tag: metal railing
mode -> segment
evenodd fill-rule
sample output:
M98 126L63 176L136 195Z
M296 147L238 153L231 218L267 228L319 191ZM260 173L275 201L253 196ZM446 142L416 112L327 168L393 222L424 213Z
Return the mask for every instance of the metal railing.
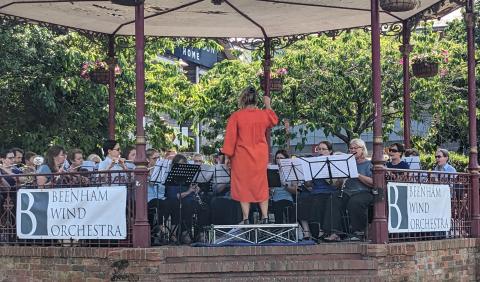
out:
M471 230L472 222L471 218L472 202L472 196L470 174L466 173L454 173L414 170L403 170L385 169L385 185L389 182L428 184L439 184L448 185L450 190L451 206L451 227L449 231L421 232L397 233L389 233L388 240L393 243L398 242L415 241L434 240L452 238L466 238L471 237ZM386 193L385 198L387 217L389 211L387 202L388 196Z
M132 247L133 224L135 219L135 207L134 170L127 170L125 171L112 171L76 172L49 174L30 174L8 175L0 175L0 245L35 246L73 246L96 247ZM99 186L126 186L127 188L126 217L127 236L125 240L112 240L84 239L76 240L36 239L18 239L16 231L16 224L17 192L20 189L34 189L38 188L47 189L91 187L97 187ZM43 185L37 185L39 177L43 177L47 178L47 184Z

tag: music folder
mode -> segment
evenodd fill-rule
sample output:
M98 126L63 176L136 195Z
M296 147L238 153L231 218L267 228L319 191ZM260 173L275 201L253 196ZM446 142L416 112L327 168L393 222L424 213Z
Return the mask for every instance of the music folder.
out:
M281 187L282 185L279 169L278 165L269 165L267 169L267 172L268 186L272 188L275 187Z

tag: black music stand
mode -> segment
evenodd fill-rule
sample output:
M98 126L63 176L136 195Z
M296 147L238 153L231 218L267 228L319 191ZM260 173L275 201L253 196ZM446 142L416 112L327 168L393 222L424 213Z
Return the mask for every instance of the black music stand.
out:
M184 186L188 186L192 183L195 176L198 172L200 165L192 164L175 163L172 167L166 178L165 183L165 188L168 185ZM179 203L179 219L177 243L180 243L181 238L182 220L182 199L181 194L182 192L180 188Z

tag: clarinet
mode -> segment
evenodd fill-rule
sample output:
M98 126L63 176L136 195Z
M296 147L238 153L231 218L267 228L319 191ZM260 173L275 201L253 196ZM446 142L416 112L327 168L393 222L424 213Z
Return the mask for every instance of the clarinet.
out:
M206 210L207 209L207 205L203 200L201 197L199 189L195 189L195 191L193 197L193 198L198 204L202 210ZM196 184L197 188L199 188L198 185L197 186Z

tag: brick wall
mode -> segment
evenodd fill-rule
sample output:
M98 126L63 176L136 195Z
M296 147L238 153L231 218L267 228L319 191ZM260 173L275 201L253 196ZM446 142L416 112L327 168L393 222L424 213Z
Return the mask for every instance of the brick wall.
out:
M451 240L383 245L363 244L324 244L312 246L278 247L197 248L185 247L165 247L144 249L70 248L60 248L0 246L0 281L169 281L174 280L219 281L322 281L475 281L479 262L478 248L480 240L472 239Z

